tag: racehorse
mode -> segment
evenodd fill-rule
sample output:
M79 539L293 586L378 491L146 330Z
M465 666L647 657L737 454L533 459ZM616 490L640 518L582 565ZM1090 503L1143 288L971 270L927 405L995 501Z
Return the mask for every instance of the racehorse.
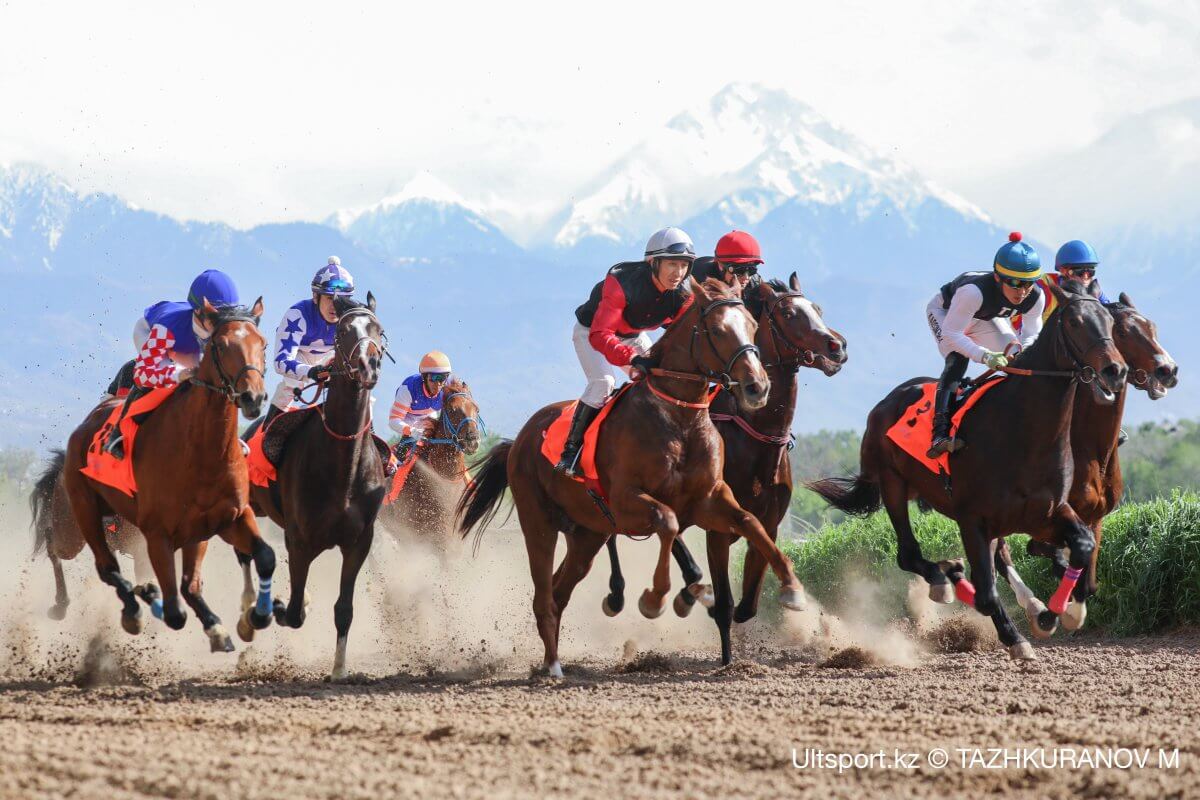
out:
M402 490L381 509L380 523L393 531L410 530L437 543L439 548L445 548L452 541L454 507L469 481L465 457L478 452L482 434L482 424L478 407L466 382L454 378L442 388L442 411L431 434L420 442L409 457L418 459L406 477Z
M771 384L767 404L758 411L740 412L732 396L722 392L713 401L710 411L725 448L724 477L739 504L759 520L771 540L776 541L779 525L787 513L793 488L788 450L797 394L798 372L801 367L820 369L827 377L838 374L848 357L845 337L825 324L821 309L803 294L797 275L792 273L786 286L780 281L762 282L744 294L747 306L759 322L755 339ZM748 550L744 564L742 596L735 612L728 572L729 549L736 537L721 531L709 531L707 539L709 564L714 580L713 615L721 636L723 665L731 662L730 622L746 622L756 614L758 599L767 564L757 550ZM612 569L611 593L603 599L605 614L623 606L622 580L614 536L607 541ZM699 580L699 570L681 538L675 543L675 554L686 579ZM686 587L675 596L674 609L679 616L688 616L698 597Z
M1055 546L1067 546L1071 570L1086 569L1095 548L1095 536L1069 503L1073 466L1069 434L1078 387L1082 384L1100 404L1112 405L1129 372L1113 341L1113 319L1100 303L1072 282L1047 287L1059 302L1036 341L1012 361L1010 375L988 390L963 419L959 434L969 446L949 456L950 478L941 477L903 451L885 434L921 396L921 385L934 379L918 378L900 385L871 410L861 448L861 472L853 478L827 478L807 484L830 504L850 514L865 515L884 505L897 535L899 567L924 577L936 602L953 602L957 585L971 587L956 571L948 576L939 565L924 558L910 526L908 500L917 498L958 523L974 586L973 607L992 619L999 637L1014 659L1032 659L1033 649L1011 622L996 592L991 541L1018 531Z
M252 307L214 307L206 301L201 312L213 331L194 375L179 386L139 425L136 449L129 455L138 490L133 498L80 472L86 464L89 446L119 400L102 402L69 437L62 477L76 524L93 553L100 579L114 587L123 604L122 627L136 635L145 627L137 600L140 596L170 628L178 630L186 624L186 613L179 604L179 591L200 619L214 651L233 651L232 641L202 596L200 569L209 538L216 535L253 558L262 587L257 604L246 611L237 627L264 628L271 622L270 585L275 566L274 552L261 537L248 501L247 465L237 435L237 410L250 419L257 417L266 398L263 369L266 343L257 326L263 310L260 297ZM102 517L114 514L133 523L143 534L158 586L148 583L134 588L122 575L103 531ZM175 583L175 550L182 550L182 573L178 592Z
M345 297L334 298L337 320L334 348L334 360L325 401L290 433L274 486L252 486L254 512L268 516L284 529L290 577L290 602L275 601L274 613L277 623L298 629L305 620L305 588L311 563L321 552L338 546L342 555L340 590L334 609L337 638L332 678L345 678L348 633L352 622L355 583L372 544L376 518L386 490L384 465L372 433L371 391L378 382L385 350L383 329L375 313L375 298L368 292L366 305Z
M660 536L660 550L652 585L639 598L639 610L649 618L662 614L670 588L669 560L672 545L681 530L693 524L741 535L763 554L781 580L781 604L794 609L803 607L803 590L788 559L779 551L754 516L741 508L722 477L722 442L708 415L710 381L728 386L746 409L759 409L766 403L770 385L753 341L757 325L739 297L727 286L711 279L703 285L691 280L694 303L667 330L646 356L656 367L613 402L598 439L595 456L598 489L555 472L541 452L543 433L563 412L566 403L555 403L535 413L516 437L493 448L457 507L463 536L478 525L480 533L498 512L505 488L510 487L526 544L534 587L533 610L544 647L544 665L551 677L563 676L558 650L561 619L575 586L588 572L597 552L614 533ZM554 556L559 530L566 532L567 554L555 570Z
M1083 521L1095 532L1096 544L1085 578L1075 585L1072 601L1062 615L1063 628L1075 630L1082 626L1086 616L1086 602L1098 589L1096 572L1104 517L1116 507L1124 493L1118 446L1123 411L1127 396L1127 387L1122 385L1113 404L1102 405L1088 392L1077 392L1071 423L1071 449L1074 465L1069 503ZM1119 352L1129 366L1128 384L1145 391L1152 400L1162 399L1178 382L1178 366L1157 340L1157 326L1137 309L1127 294L1122 293L1117 302L1105 306L1113 318L1113 338ZM1036 636L1043 639L1053 633L1058 616L1047 613L1046 606L1027 589L1014 569L1007 548L1002 546L996 554L996 569L1011 584ZM1061 578L1070 566L1059 548L1031 539L1027 547L1031 554L1044 556L1053 560L1055 576ZM1098 294L1098 286L1093 282L1090 293Z
M34 556L44 552L50 560L56 584L56 603L47 611L49 618L60 621L65 618L70 599L61 562L72 560L86 547L86 542L72 515L62 475L66 455L64 450L54 449L45 469L34 485L29 497L32 521L35 537ZM123 519L115 518L114 522L105 526L111 548L134 557L135 581L141 585L152 576L143 536L135 527Z

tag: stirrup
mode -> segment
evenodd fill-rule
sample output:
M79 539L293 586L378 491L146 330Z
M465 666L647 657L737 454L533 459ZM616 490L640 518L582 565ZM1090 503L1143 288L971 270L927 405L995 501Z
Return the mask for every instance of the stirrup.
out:
M118 436L105 443L104 451L118 460L123 460L125 456L123 441L123 436Z
M582 444L572 453L564 452L561 458L554 466L554 471L572 478L577 477L576 469L582 449Z
M956 437L948 436L935 438L926 454L926 458L935 459L944 454L954 453L966 448L966 443Z

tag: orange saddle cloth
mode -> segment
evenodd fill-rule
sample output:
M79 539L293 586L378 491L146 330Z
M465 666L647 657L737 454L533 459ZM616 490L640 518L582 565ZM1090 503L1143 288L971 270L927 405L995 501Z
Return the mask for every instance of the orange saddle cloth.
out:
M88 448L86 463L79 471L98 482L117 489L131 497L136 494L137 488L133 467L136 438L141 422L147 414L161 405L178 387L173 387L153 389L133 402L120 425L123 441L124 459L117 459L103 449L124 405L115 405L106 421L95 434Z
M575 480L598 488L599 478L595 462L596 448L602 425L617 402L633 383L626 383L606 403L586 431L579 459L580 475L575 476ZM565 406L559 415L543 433L542 455L553 464L557 463L561 456L566 442L577 401Z
M933 405L937 382L921 384L922 396L907 408L901 418L887 432L887 436L905 452L931 471L938 474L950 474L948 454L943 454L936 460L928 458L927 453L932 439L933 419ZM951 435L956 433L965 415L981 397L1001 382L1002 377L984 383L969 394L952 416Z

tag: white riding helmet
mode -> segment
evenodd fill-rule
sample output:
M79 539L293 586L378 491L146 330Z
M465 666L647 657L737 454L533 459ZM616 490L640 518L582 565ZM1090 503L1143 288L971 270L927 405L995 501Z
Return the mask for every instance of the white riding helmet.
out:
M692 240L687 233L677 227L667 227L656 232L650 237L645 250L645 260L652 263L655 258L676 258L685 259L690 263L696 259L695 250Z

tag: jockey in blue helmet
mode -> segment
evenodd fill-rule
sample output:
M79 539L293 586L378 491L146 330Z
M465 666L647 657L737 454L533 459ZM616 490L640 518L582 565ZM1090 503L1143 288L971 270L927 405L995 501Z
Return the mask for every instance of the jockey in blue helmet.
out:
M325 266L317 272L311 283L311 296L292 305L285 313L276 331L274 365L282 380L276 390L264 424L268 423L277 415L287 409L297 390L329 377L329 366L333 359L338 317L334 298L352 296L354 291L354 278L342 265L338 256L330 256Z
M932 459L963 448L964 442L950 438L950 403L964 378L969 359L995 369L1007 366L1006 348L1016 341L1022 348L1030 345L1041 331L1044 292L1035 285L1042 274L1040 258L1035 249L1021 240L1021 233L1014 232L996 254L991 271L966 272L943 286L927 304L927 320L944 361L935 398L932 443L927 455ZM1019 338L1011 323L1012 316L1022 314L1026 320Z
M203 272L192 281L186 302L163 301L146 308L141 318L135 323L133 337L137 354L133 369L133 386L126 398L118 422L122 419L133 401L153 388L170 388L189 379L197 367L204 348L212 334L212 324L203 313L206 301L215 308L238 305L239 301L238 291L231 277L221 271L209 269ZM122 438L117 424L111 432L105 449L118 458L123 458Z

